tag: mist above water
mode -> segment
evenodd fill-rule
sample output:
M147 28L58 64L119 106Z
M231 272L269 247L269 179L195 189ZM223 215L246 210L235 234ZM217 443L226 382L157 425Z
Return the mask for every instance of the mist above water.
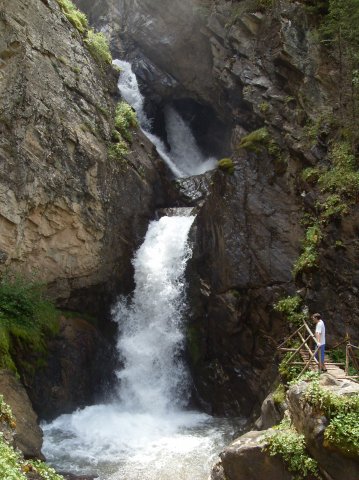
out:
M216 167L216 159L212 157L208 158L201 152L193 135L190 128L177 111L172 107L166 107L164 114L165 116L165 126L167 134L167 141L170 147L169 150L160 138L150 132L151 126L151 122L148 118L144 110L144 98L140 91L136 77L132 70L131 64L125 61L119 60L114 60L114 64L118 66L121 70L118 86L122 96L136 111L142 131L156 147L159 154L171 170L176 177L182 178L204 173Z

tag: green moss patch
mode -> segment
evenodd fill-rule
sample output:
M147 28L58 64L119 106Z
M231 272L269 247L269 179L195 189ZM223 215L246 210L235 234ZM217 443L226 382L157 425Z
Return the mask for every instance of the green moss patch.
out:
M11 277L3 276L0 281L0 368L5 368L17 373L17 369L13 357L13 350L14 342L20 342L30 350L42 354L46 354L46 344L48 336L53 336L58 330L58 312L52 302L45 297L44 291L44 287L41 283L30 281L21 277Z

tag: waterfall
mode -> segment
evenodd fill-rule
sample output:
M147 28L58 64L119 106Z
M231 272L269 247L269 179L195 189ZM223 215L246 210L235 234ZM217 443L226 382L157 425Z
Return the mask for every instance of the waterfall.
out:
M159 154L171 170L176 177L182 178L200 174L215 168L216 166L216 159L212 157L206 158L201 152L189 127L176 110L172 107L165 108L165 124L167 135L167 139L170 149L168 150L164 143L156 136L150 132L151 126L151 122L148 118L144 110L144 98L140 91L136 77L132 70L131 64L121 60L114 60L114 64L118 66L121 70L118 86L122 96L136 111L141 128L144 133L156 147Z
M118 355L123 367L117 373L119 385L110 402L86 407L71 414L62 415L50 423L43 423L44 439L43 452L49 462L59 470L83 474L97 474L100 480L205 480L217 453L233 436L234 420L215 419L203 413L188 410L189 376L183 357L186 309L185 266L192 252L187 237L194 218L186 213L188 209L177 209L177 216L164 217L150 223L144 242L133 259L135 288L131 298L121 298L113 310L113 319L118 323L119 333L117 344ZM115 61L122 69L119 85L122 95L136 110L143 131L156 146L159 153L177 178L201 173L214 167L215 161L203 157L189 128L175 109L168 107L165 112L167 135L170 151L159 139L149 132L151 126L143 107L144 100L138 88L137 81L128 62Z
M125 367L117 373L121 383L120 395L122 403L127 410L146 411L157 413L165 413L186 403L188 387L187 371L181 357L184 338L183 331L183 314L185 307L184 282L184 271L190 252L186 239L194 217L173 216L175 217L163 217L158 221L151 222L144 242L138 251L133 262L135 270L135 289L132 300L128 305L125 301L119 302L114 310L114 317L120 325L121 333L118 343L118 350L124 361Z

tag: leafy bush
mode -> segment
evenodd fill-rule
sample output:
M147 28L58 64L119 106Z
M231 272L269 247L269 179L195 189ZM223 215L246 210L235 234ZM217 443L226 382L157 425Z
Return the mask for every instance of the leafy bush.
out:
M27 346L35 351L44 353L46 350L46 336L56 333L58 326L57 319L58 315L53 303L44 297L43 290L43 286L39 283L28 281L19 277L10 278L5 276L0 280L0 367L10 369L16 373L17 370L11 354L12 342L14 338L21 339Z
M307 228L304 241L303 242L303 251L299 258L295 261L293 268L293 274L295 278L299 272L311 269L317 265L318 253L318 247L322 239L322 235L320 227L318 223L314 223Z
M108 148L108 155L110 159L119 160L123 160L125 156L129 153L129 144L133 141L132 136L131 129L136 128L138 125L136 114L130 105L124 101L118 102L115 112L115 129L112 133L112 142Z
M322 389L319 385L318 381L310 383L305 393L305 399L308 403L321 412L330 420L329 424L324 433L324 439L325 445L337 448L343 453L350 456L358 457L359 447L359 395L343 396L335 394L326 389Z
M359 414L357 410L356 412L345 413L340 413L332 419L324 434L325 445L338 448L344 454L358 458L359 446Z
M138 123L135 111L132 108L127 102L122 101L117 104L115 115L115 128L127 142L132 142L132 136L130 130L132 128L136 128L138 125Z
M279 312L283 313L287 317L288 322L298 326L302 324L302 321L306 319L306 313L302 309L302 299L297 295L293 296L289 296L285 298L280 300L274 305L274 309Z
M128 144L124 141L123 140L115 143L111 143L108 148L108 155L111 160L123 160L124 158L129 152Z
M63 12L67 18L72 24L80 33L84 33L84 32L88 27L88 21L86 15L76 8L74 4L69 0L56 0Z
M112 64L112 57L107 39L102 32L95 33L91 28L87 34L87 36L84 41L88 48L88 49L95 60L100 64Z
M274 427L272 431L266 434L265 438L267 442L265 449L271 456L278 455L282 457L287 466L288 470L294 474L294 478L298 479L304 479L310 474L320 478L319 475L318 464L314 459L310 457L306 449L304 435L300 435L290 423L288 419L284 419L278 426Z

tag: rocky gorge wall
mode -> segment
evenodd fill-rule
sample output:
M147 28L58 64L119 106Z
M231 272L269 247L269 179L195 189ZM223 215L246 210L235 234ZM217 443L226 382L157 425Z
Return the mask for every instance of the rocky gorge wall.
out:
M270 7L256 1L211 1L159 2L154 0L102 2L100 19L94 14L100 10L99 3L78 0L78 4L110 34L112 48L131 60L150 103L149 110L157 113L165 104L186 101L210 108L210 114L223 124L222 153L234 161L234 175L217 172L210 183L208 198L200 210L193 228L194 255L189 267L189 293L192 313L188 330L189 355L197 389L205 407L216 413L250 412L265 395L276 374L273 358L277 340L285 335L286 329L281 317L273 310L273 304L281 298L298 292L310 311L321 311L327 323L329 344L334 344L348 333L357 341L358 283L358 252L356 234L358 227L358 208L352 206L346 216L325 224L315 266L293 278L293 266L300 254L305 230L302 221L305 215L315 215L319 191L301 179L302 169L326 162L331 140L329 118L337 108L337 65L317 39L314 21L300 2L278 1ZM323 122L313 138L309 138L307 130L325 116L329 123Z
M109 159L107 151L114 123L114 108L118 95L116 83L117 73L110 68L98 65L87 50L79 33L62 14L56 1L18 1L1 1L1 129L1 156L0 211L1 233L0 243L2 267L34 273L49 285L53 296L65 307L85 311L102 310L104 296L122 290L129 290L132 281L130 260L133 252L143 236L155 205L154 185L159 184L158 173L151 159L152 147L138 132L127 159L122 162Z

